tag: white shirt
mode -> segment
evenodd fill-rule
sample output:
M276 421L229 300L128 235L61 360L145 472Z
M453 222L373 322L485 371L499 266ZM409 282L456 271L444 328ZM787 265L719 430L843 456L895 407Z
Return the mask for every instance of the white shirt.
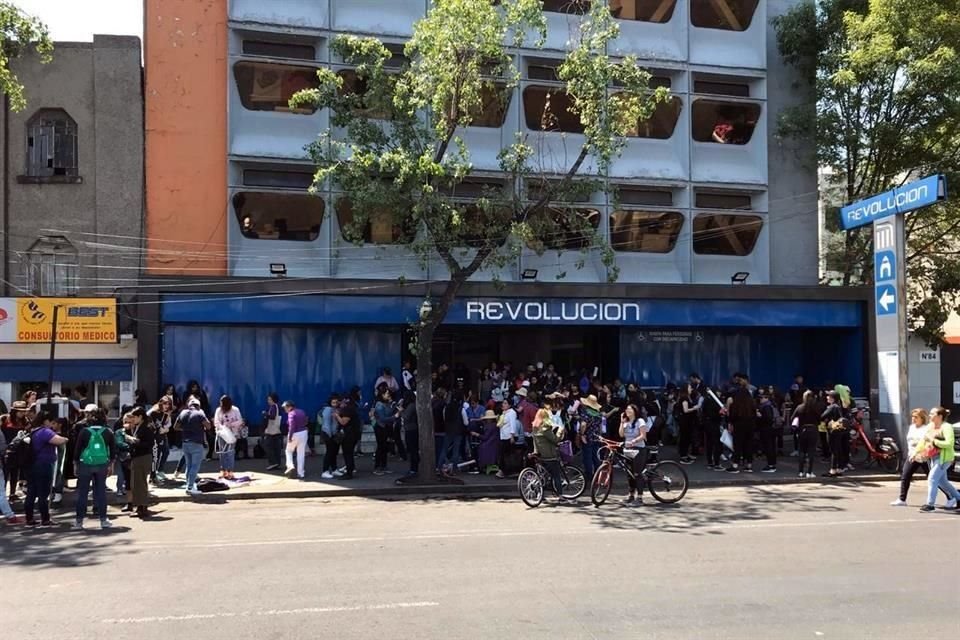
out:
M918 427L911 422L911 423L906 436L907 450L909 456L911 457L930 426L929 423Z
M238 435L243 424L242 416L238 408L234 406L229 411L225 412L219 407L215 410L214 423L215 427L218 431L223 429L231 431L234 435Z
M522 426L514 409L510 407L502 416L499 424L500 428L500 440L509 440L513 437L521 437L522 433Z

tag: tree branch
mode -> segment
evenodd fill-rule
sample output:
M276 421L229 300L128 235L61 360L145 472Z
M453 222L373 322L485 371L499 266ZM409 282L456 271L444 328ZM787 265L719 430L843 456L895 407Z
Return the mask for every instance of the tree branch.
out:
M588 150L585 144L581 149L577 158L566 173L563 178L555 187L545 189L543 194L535 204L525 207L520 211L521 215L518 222L522 222L526 220L530 212L539 210L551 201L553 195L565 188L572 182L573 178L579 171L588 154Z

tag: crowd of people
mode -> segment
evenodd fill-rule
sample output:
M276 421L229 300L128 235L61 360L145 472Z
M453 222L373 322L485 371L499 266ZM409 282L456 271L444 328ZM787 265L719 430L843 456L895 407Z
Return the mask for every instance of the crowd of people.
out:
M675 445L680 464L693 465L702 456L706 469L734 473L753 473L755 454L761 455L761 472L776 473L781 456L797 457L799 478L812 478L818 456L828 469L821 475L838 478L851 468L849 443L856 409L847 386L818 390L808 389L800 374L784 395L773 387L752 385L747 374L736 373L723 385L707 385L695 372L682 384L651 390L617 379L605 384L584 370L562 378L552 365L532 364L516 372L511 365L493 363L473 379L463 370L442 365L432 373L435 458L421 462L414 369L406 362L399 378L386 367L376 381L373 404L364 403L360 386L331 395L313 420L293 402L268 393L257 420L248 421L229 396L223 395L214 408L200 383L192 379L179 394L175 385L166 385L158 401L150 405L140 390L111 425L103 408L87 402L81 386L68 401L68 418L53 413L51 402L29 391L0 418L0 450L3 456L0 510L9 523L36 524L35 511L42 526L50 523L50 502L59 503L67 480L77 478L76 529L83 529L90 491L102 528L111 526L107 514L107 477L116 475L116 494L126 499L122 510L142 518L150 517L150 485L166 485L171 450L181 451L173 479L191 496L202 492L199 474L203 460L217 457L222 481L235 480L236 458L265 457L268 471L280 470L293 479L306 479L306 458L316 450L317 438L324 447L321 478L350 480L354 477L363 431L369 425L376 439L373 475L387 475L391 455L408 462L407 474L416 475L422 463L433 465L439 474L486 473L503 479L520 471L533 451L556 476L558 457L580 458L586 478L593 477L602 439L623 441L640 467L657 455L661 444ZM954 460L954 437L944 408L915 412L907 438L898 506L904 504L911 479L918 470L928 473L928 498L923 509L932 511L938 489L946 495L948 508L956 506L959 495L946 476ZM25 520L16 516L9 504L22 498ZM260 424L251 454L249 422ZM629 500L644 488L632 485ZM792 434L792 452L784 451Z

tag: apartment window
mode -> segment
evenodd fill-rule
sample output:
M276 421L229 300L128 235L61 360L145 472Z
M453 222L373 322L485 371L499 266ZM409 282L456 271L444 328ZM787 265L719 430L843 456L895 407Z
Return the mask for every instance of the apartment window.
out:
M761 106L757 104L724 102L704 99L694 100L692 111L693 139L700 142L711 142L722 144L744 145L749 143L761 115Z
M234 211L244 237L254 239L300 241L313 241L318 237L325 210L325 203L323 199L307 194L281 193L247 191L236 194L233 199Z
M310 170L304 169L299 170L293 169L243 169L243 186L294 189L307 189L313 184L314 173Z
M590 2L587 0L542 0L544 11L578 15L582 15L588 12L590 8Z
M527 243L529 248L535 251L554 250L580 250L588 248L593 244L594 235L601 221L601 214L599 210L591 208L573 208L547 207L530 215L535 236Z
M693 0L690 7L692 24L697 27L735 31L744 31L749 28L758 5L758 0Z
M702 192L698 191L695 195L695 208L707 209L752 210L752 197L748 194L727 193L719 192Z
M38 239L28 250L25 255L25 265L26 287L33 295L58 297L75 296L79 293L78 276L78 251L65 236L45 236Z
M624 210L612 212L610 219L611 246L615 251L631 252L658 253L662 254L671 252L675 247L683 226L684 216L677 212L655 212Z
M562 88L557 88L538 86L527 86L523 92L523 99L526 124L529 129L537 131L576 133L583 133L584 127L578 114L572 111L572 100Z
M693 238L694 253L702 255L747 256L753 252L763 226L763 220L760 216L747 215L701 214L694 217Z
M677 96L671 96L668 100L658 104L650 119L638 121L637 125L625 134L630 137L635 137L666 140L672 137L682 110L682 102Z
M708 79L696 79L694 82L694 93L703 94L719 95L737 97L750 97L750 88L749 83Z
M234 76L242 104L246 109L254 111L270 111L303 114L313 114L316 109L312 107L298 108L294 109L289 106L290 99L301 90L317 88L319 84L316 69L276 63L241 61L234 64Z
M62 109L40 109L27 123L27 143L26 176L36 178L76 178L78 174L78 134L76 122Z
M658 189L642 187L624 186L617 187L617 200L620 204L653 206L664 207L669 207L673 206L673 192L668 189Z
M343 81L339 94L343 96L351 95L357 98L354 113L374 119L387 120L391 118L391 111L389 105L381 105L375 106L368 103L367 95L369 91L367 79L358 75L355 70L347 69L337 72Z
M543 80L555 82L561 82L558 73L558 68L561 63L560 61L545 59L533 59L528 61L527 66L527 78L534 80Z
M244 39L241 52L246 55L312 61L316 60L316 49L313 45L263 40L248 40Z
M335 209L342 236L347 242L383 245L398 244L408 244L413 241L416 231L416 225L411 217L401 219L391 211L387 210L376 211L367 216L364 224L355 223L352 204L348 197L344 196L336 200Z
M677 0L609 0L609 5L612 15L617 19L649 22L656 23L665 23L670 21L675 9Z
M504 125L512 96L512 91L506 91L506 84L490 82L484 84L481 90L481 103L469 113L472 119L470 126L488 128L498 128Z

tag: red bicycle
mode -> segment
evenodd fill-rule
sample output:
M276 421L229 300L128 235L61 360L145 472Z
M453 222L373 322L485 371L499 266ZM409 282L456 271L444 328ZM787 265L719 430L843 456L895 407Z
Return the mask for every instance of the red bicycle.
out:
M850 461L852 465L869 467L875 462L884 469L892 473L899 473L902 459L899 447L894 438L886 435L887 431L881 428L873 430L874 435L873 439L869 438L866 433L863 422L863 410L858 410L853 414L852 423L854 431L850 436Z

